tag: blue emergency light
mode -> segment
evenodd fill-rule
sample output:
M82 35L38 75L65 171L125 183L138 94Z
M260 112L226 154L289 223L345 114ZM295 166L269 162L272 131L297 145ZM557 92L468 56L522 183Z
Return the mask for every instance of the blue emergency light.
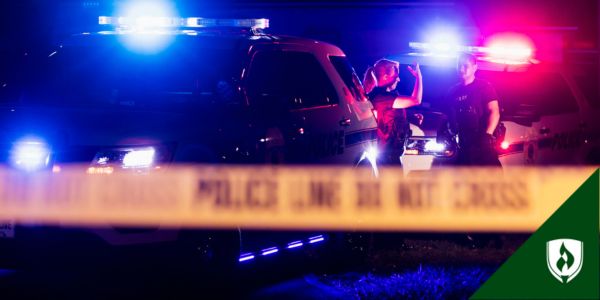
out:
M37 139L25 139L19 141L14 144L10 152L10 163L16 168L27 171L34 171L42 169L48 166L50 161L51 151L49 145Z

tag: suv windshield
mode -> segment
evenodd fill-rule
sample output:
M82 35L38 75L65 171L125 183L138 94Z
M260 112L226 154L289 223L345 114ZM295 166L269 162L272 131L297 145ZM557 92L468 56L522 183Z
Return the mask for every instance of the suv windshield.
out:
M89 37L92 41L65 46L33 62L22 101L29 103L66 106L117 106L137 108L184 109L195 106L217 102L237 102L235 84L241 73L241 65L243 61L243 52L237 51L235 47L212 41L190 37L178 37L172 46L157 54L149 55L142 55L130 52L123 48L113 36Z
M564 79L559 73L537 72L533 71L529 72L516 72L512 73L500 72L478 71L478 77L487 80L494 86L500 99L500 103L502 110L502 117L506 120L514 120L534 121L543 116L571 113L576 113L578 110L577 102Z

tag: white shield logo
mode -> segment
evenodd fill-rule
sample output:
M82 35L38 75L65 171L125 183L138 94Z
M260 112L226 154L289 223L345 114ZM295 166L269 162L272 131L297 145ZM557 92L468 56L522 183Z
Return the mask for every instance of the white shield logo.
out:
M583 242L572 239L556 239L547 242L547 264L551 274L562 283L567 283L569 282L578 275L582 267L583 261Z

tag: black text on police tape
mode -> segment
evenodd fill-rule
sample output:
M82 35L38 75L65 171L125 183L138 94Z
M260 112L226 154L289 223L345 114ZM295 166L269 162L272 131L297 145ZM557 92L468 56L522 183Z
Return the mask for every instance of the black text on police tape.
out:
M201 179L198 183L198 192L196 200L197 204L209 204L216 208L229 209L267 209L276 207L277 203L277 198L278 186L277 182L269 179L253 179L245 180L224 178L222 179Z

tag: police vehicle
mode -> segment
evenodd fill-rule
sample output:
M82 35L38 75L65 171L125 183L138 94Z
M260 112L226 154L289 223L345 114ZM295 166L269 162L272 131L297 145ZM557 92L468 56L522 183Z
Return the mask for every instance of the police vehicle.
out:
M508 47L500 50L483 47L470 47L460 46L457 50L475 53L479 59L477 77L489 81L497 91L501 112L501 116L496 144L500 160L503 166L520 165L559 165L600 164L600 122L595 116L600 115L600 105L591 88L587 90L582 89L582 81L593 81L593 77L583 73L575 68L567 68L560 64L535 61L532 50L522 48L512 49ZM412 123L413 136L407 141L403 164L406 172L422 170L427 170L436 165L452 165L458 149L455 140L437 138L447 119L443 113L445 94L452 85L458 82L455 66L455 53L436 53L437 46L424 43L412 43L412 47L421 50L399 58L402 63L412 63L415 59L421 63L424 80L431 83L425 86L424 101L430 108L414 108L411 113L421 113L424 117L420 124Z
M376 169L373 153L376 141L376 127L371 104L365 96L361 83L345 55L338 47L319 41L264 33L270 22L266 19L222 19L143 17L99 17L99 24L107 26L106 31L77 33L47 53L21 56L19 64L11 63L12 71L3 70L0 87L0 160L8 166L27 172L60 172L61 165L76 163L88 164L88 174L109 174L115 172L158 172L173 163L290 164L334 164L355 165L360 162ZM15 226L9 223L1 227L0 252L5 259L8 252L27 260L43 255L19 252L27 248L23 241L37 241L40 248L56 247L58 252L83 249L84 242L75 247L63 247L61 243L73 236L93 244L122 246L175 241L192 233L169 229L126 229L107 227L85 230L31 226ZM189 242L190 251L208 253L209 244L224 236L235 245L220 249L229 256L239 250L239 233L217 233ZM322 242L327 237L314 234L301 237L288 236L282 247ZM251 255L244 255L239 261L247 261ZM262 251L258 247L241 251Z

